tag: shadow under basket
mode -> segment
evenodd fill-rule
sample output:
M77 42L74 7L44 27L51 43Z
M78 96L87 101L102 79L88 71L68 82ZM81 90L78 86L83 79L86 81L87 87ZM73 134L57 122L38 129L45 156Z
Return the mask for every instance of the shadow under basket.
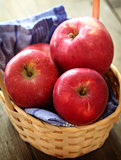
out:
M68 127L63 127L55 126L39 120L31 116L26 113L20 108L17 105L13 104L13 109L10 109L7 105L5 99L2 92L0 92L0 100L2 101L7 112L11 122L15 128L18 132L21 138L26 142L27 142L39 150L49 155L60 158L75 158L82 155L86 154L101 147L104 143L108 136L114 124L118 119L119 115L121 111L121 77L118 71L114 65L111 65L109 72L105 75L105 79L107 82L109 87L111 87L113 91L115 98L118 100L119 104L115 112L106 118L89 125L84 126Z

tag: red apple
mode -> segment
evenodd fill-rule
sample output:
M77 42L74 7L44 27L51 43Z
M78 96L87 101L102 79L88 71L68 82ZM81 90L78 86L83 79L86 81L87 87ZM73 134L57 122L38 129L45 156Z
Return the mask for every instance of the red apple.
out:
M50 52L50 44L46 43L34 43L36 44L32 44L22 49L22 51L25 50L39 50L43 52L45 54L49 56L52 61L52 58ZM61 75L61 71L58 70L58 75ZM21 51L20 52L21 54Z
M30 107L43 107L49 105L50 101L51 101L53 88L56 81L58 77L58 73L56 67L50 58L45 53L38 50L34 50L26 49L27 50L23 50L9 61L5 69L4 77L5 79L5 84L7 89L10 96L17 105L25 108Z
M96 71L92 69L84 68L75 68L67 71L62 74L57 80L54 87L53 94L53 103L56 110L58 114L62 116L65 120L73 124L80 125L86 125L91 123L97 120L105 110L108 100L108 88L106 83L102 76Z
M59 25L52 36L50 43L50 45L51 55L53 60L60 70L65 71L72 68L78 68L76 67L83 68L91 68L97 71L102 74L105 74L108 70L113 59L113 42L109 33L103 24L98 20L92 17L81 17L79 18L75 18L65 21Z
M34 43L36 44L32 44L22 49L22 51L27 49L28 51L28 49L33 50L39 50L50 56L50 45L47 43ZM21 52L21 51L20 50L20 52Z

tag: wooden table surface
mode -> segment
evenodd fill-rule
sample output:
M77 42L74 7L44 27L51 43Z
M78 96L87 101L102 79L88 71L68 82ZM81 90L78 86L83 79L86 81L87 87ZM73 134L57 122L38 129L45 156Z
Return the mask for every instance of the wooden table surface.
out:
M92 0L36 0L0 0L0 21L4 21L23 18L36 14L55 6L59 4L63 4L67 12L68 16L72 17L87 16L91 16L92 12ZM3 107L2 103L0 103L0 160L56 160L57 158L49 156L39 151L30 145L24 142L19 136L17 132L14 128L10 122L8 117ZM115 48L113 64L117 67L121 74L121 0L101 0L100 9L100 21L102 21L109 31L111 35L114 42L114 48ZM104 144L101 148L88 154L81 157L76 158L76 160L91 160L89 159L96 160L121 160L121 115L118 122L114 124L113 128L110 133L108 138Z

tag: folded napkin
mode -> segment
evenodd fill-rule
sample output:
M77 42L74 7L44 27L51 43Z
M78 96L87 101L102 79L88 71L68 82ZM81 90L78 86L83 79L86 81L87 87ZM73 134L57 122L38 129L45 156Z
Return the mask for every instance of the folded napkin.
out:
M111 114L115 111L118 105L118 103L113 94L112 90L110 88L109 91L109 96L107 106L104 112L100 118L98 120L104 119L105 118Z
M3 74L5 67L7 63L17 52L30 44L41 42L44 42L49 43L51 37L56 27L61 23L67 19L67 15L65 10L63 6L61 5L58 6L44 12L24 19L18 20L14 20L0 23L0 70L2 71L2 75Z
M69 123L62 118L57 114L52 112L53 111L48 111L43 109L35 108L27 108L29 109L25 109L25 112L41 120L53 125L60 126L64 126L68 127L75 126L77 125L74 125L70 123ZM105 118L111 114L115 111L118 105L118 103L114 97L113 93L111 89L109 89L109 97L108 101L107 106L104 112L101 116L97 121L101 120Z
M25 109L25 112L41 120L53 125L60 126L70 126L68 127L73 126L74 126L74 125L66 121L57 114L52 112L53 111L44 110L46 109L32 108L27 108L29 109Z

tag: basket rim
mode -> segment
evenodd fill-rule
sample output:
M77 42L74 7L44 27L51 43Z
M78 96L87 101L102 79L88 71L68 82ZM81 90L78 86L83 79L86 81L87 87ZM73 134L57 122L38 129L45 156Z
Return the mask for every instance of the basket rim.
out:
M115 111L116 112L114 112L110 115L107 117L103 119L98 121L91 124L86 125L82 126L81 125L79 126L80 125L76 126L68 126L70 127L63 126L59 126L53 125L39 119L38 119L35 117L26 113L24 110L15 104L13 102L15 110L19 112L19 111L25 116L30 119L31 119L32 123L34 123L34 120L37 124L41 124L40 123L47 126L51 126L49 128L53 126L54 127L66 130L68 131L68 128L70 132L70 129L79 128L77 129L82 129L86 130L84 129L94 128L95 126L99 126L100 124L100 126L105 123L106 125L111 119L115 119L116 118L115 122L116 121L118 120L118 117L121 111L121 76L117 68L116 68L112 63L110 67L111 69L118 78L119 86L119 103ZM4 97L2 93L2 91L0 91L0 95L1 93L4 100ZM11 112L11 111L8 107L7 109Z

